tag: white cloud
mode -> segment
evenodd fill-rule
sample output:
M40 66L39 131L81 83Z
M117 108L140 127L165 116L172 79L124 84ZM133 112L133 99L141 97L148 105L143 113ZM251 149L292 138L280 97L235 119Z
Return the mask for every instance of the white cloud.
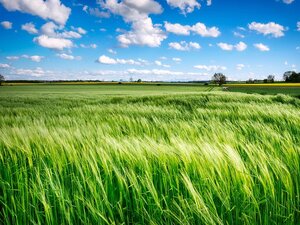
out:
M182 78L184 77L181 77L185 75L192 76L205 76L209 75L207 73L203 73L187 72L177 71L163 70L159 69L145 70L132 69L128 69L126 72L127 74L142 75L150 75L167 76L179 76ZM164 78L163 80L165 80Z
M117 64L117 61L114 59L104 55L103 55L99 57L97 61L98 62L102 64L108 64L110 65Z
M164 64L160 61L157 60L155 61L154 62L155 65L163 67L168 68L171 66L169 65Z
M83 44L80 44L80 47L83 48L91 48L96 49L98 46L95 44L91 44L87 45Z
M75 31L64 31L60 33L56 31L58 30L62 30L63 28L62 26L58 26L54 23L52 22L48 22L42 26L41 29L41 33L50 37L61 38L77 38L77 39L82 37L81 33L82 34L86 33L86 31L81 28L76 28L72 27L73 30L77 30ZM80 32L75 32L78 31Z
M239 42L239 43L235 45L236 50L239 51L243 51L247 49L247 45L243 42Z
M236 67L237 70L241 70L246 66L243 64L237 64Z
M219 28L215 27L208 28L205 24L199 22L192 26L186 25L182 25L178 23L172 24L168 22L165 22L165 27L166 31L179 35L190 35L190 32L193 32L203 37L212 37L216 38L216 37L220 36L221 32L220 33Z
M247 26L250 28L248 29L256 31L264 35L271 35L276 38L278 38L284 36L284 33L285 29L282 25L274 23L275 22L270 22L265 24L261 23L253 22Z
M202 70L211 71L223 70L223 71L228 69L224 66L214 65L195 65L194 68Z
M131 31L126 32L118 36L117 38L119 42L122 47L128 47L131 45L143 45L151 47L159 47L162 41L167 38L166 34L160 29L160 25L153 25L152 20L148 15L151 14L159 14L162 12L162 8L160 4L152 0L134 1L136 0L124 0L120 2L117 0L107 0L106 2L100 1L101 7L110 11L111 13L122 16L125 22L131 23Z
M53 20L59 24L64 25L68 19L71 12L71 9L63 5L60 1L61 0L36 0L32 1L26 0L0 0L0 3L9 11L20 11L24 13L27 13L38 16L46 20L47 19Z
M207 0L207 6L211 6L212 4L212 0Z
M53 72L49 70L45 70L40 67L38 67L34 69L17 69L14 71L12 72L16 75L23 75L37 77L42 77L46 75L52 75L53 73Z
M216 44L223 50L228 51L232 51L234 47L234 46L230 44L224 43L221 42L221 43Z
M297 31L300 31L300 21L298 22L297 23Z
M244 35L239 32L233 32L234 36L242 38L245 38L245 35Z
M167 32L173 33L179 35L190 35L190 31L191 27L187 25L182 25L178 23L172 24L168 22L165 22L165 28Z
M8 64L4 64L0 63L0 68L7 69L5 68L10 68L10 65Z
M288 4L290 4L294 2L294 0L283 0L283 3Z
M29 59L30 60L34 62L40 62L44 57L45 56L33 55L32 56L28 55L25 54L21 56L7 56L6 59L11 60L17 60L21 58Z
M223 50L226 51L231 51L235 49L238 51L243 51L247 49L247 45L243 42L240 42L235 45L230 44L221 42L221 43L216 44Z
M258 43L254 44L254 47L261 51L268 51L271 49L269 47L261 43Z
M35 25L31 22L29 23L23 24L21 27L21 29L26 31L31 34L37 34L38 32L38 31L35 27Z
M88 32L84 29L80 27L76 27L78 28L72 26L71 28L80 34L84 35L85 34Z
M21 57L17 56L7 56L6 59L11 60L17 60Z
M131 45L145 45L151 47L158 47L162 44L160 43L167 38L166 34L161 30L159 26L155 25L152 24L152 22L151 18L147 18L142 20L134 22L132 26L132 30L123 34L119 35L117 38L122 47L127 47Z
M144 64L143 61L144 60L138 59L140 60L126 59L117 59L111 58L105 55L103 55L99 57L97 61L98 62L102 64L112 65L119 64L126 65L124 64L133 65L140 65Z
M220 36L221 33L220 32L218 28L216 27L207 28L205 24L201 23L197 23L191 27L191 30L203 37L212 37L216 38L216 37Z
M22 55L22 58L26 58L29 59L34 62L39 62L45 57L37 55L30 56L26 55Z
M181 62L183 60L181 58L177 58L175 57L171 59L176 62Z
M108 52L112 54L117 54L117 52L116 51L112 49L108 49Z
M73 43L71 40L60 38L55 38L49 37L45 35L42 35L35 38L34 37L34 42L38 43L40 46L51 49L58 50L62 50L65 48L71 48L73 47Z
M6 29L12 29L12 23L8 21L2 21L1 24L2 27Z
M75 56L63 53L59 54L56 55L62 59L69 60L81 60L81 57L79 56Z
M200 9L201 6L200 3L197 2L197 0L167 0L167 2L170 6L175 8L179 8L183 14L185 14L193 12L195 8Z
M110 17L110 13L105 11L100 11L99 8L89 8L88 6L84 6L83 8L83 12L84 10L87 14L88 13L93 16L101 18L108 18Z
M188 51L194 49L200 49L201 47L198 43L194 42L191 42L187 43L186 41L183 41L179 42L173 42L169 43L169 47L172 49L178 50L181 51Z

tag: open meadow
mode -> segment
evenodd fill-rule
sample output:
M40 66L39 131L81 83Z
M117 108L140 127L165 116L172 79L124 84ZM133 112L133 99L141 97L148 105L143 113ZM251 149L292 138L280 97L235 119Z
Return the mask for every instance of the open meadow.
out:
M59 85L29 85L25 86L0 86L0 224L13 225L35 224L39 225L52 224L158 224L202 224L206 225L247 224L288 224L293 225L300 224L300 100L287 95L265 95L224 92L219 87L191 86Z

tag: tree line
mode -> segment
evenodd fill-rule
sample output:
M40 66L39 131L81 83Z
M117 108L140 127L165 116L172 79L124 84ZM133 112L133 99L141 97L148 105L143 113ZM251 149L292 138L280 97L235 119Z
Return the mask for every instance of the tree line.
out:
M294 71L288 71L283 74L283 80L288 83L300 83L300 72L298 73ZM226 84L228 78L222 73L215 73L212 77L211 82L220 86L224 84ZM245 82L248 83L274 83L275 81L275 76L273 75L267 75L269 76L265 79L261 80L255 80L250 78L250 79Z

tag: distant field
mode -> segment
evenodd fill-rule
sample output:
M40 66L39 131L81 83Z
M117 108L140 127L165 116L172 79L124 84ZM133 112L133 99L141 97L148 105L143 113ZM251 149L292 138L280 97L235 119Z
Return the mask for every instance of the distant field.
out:
M234 92L241 92L251 94L255 93L259 94L268 95L285 94L293 96L298 97L300 98L300 83L276 83L272 84L227 84L224 86L228 87L229 91Z
M4 86L0 87L0 96L32 96L55 97L60 96L69 97L73 98L73 97L85 95L86 96L116 95L150 95L173 94L182 94L186 93L195 94L200 92L213 91L217 91L222 89L216 86L208 86L200 85L202 86L180 85L120 85L116 84L94 85L74 85L70 84L66 85L55 85L53 84L49 85L45 84L39 85L38 84L32 85L26 85L8 86Z
M300 220L300 100L289 96L280 95L276 96L249 95L241 93L221 92L219 88L203 87L168 86L71 85L0 86L0 224L11 225L34 224L38 225L77 224L110 225L126 224L185 225L270 224L298 225Z

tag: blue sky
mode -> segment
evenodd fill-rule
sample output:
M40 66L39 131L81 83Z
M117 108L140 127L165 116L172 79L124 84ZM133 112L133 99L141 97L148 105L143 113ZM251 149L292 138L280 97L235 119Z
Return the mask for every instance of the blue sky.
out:
M221 72L233 80L262 79L273 73L278 81L282 79L282 75L285 71L292 70L299 71L300 63L300 0L247 0L243 1L233 0L155 0L76 0L72 1L62 0L0 0L0 30L1 34L0 49L0 73L5 75L6 79L39 79L44 80L67 79L127 80L132 79L173 81L183 80L208 80L216 72Z

